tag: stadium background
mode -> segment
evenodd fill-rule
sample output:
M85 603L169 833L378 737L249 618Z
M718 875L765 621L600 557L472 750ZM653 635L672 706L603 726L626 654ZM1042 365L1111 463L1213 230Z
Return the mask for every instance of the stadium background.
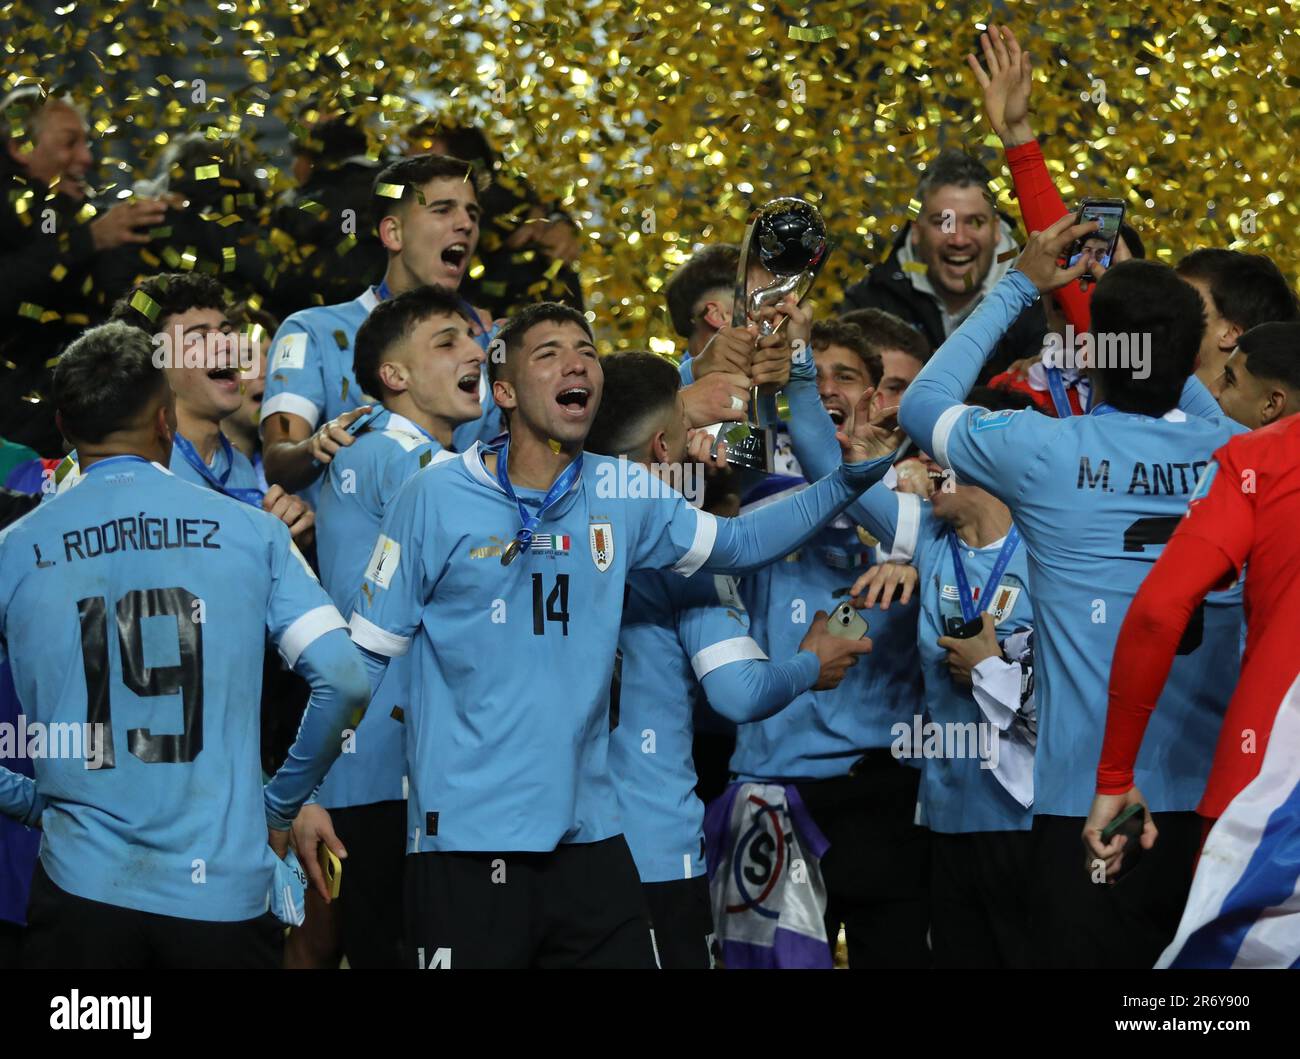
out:
M1120 5L899 3L664 2L634 7L624 0L374 0L361 4L304 1L20 3L0 5L3 90L33 78L71 91L87 107L100 169L91 182L109 196L125 191L173 137L193 129L238 140L260 162L273 193L290 187L289 136L321 108L345 107L366 118L373 149L430 113L482 123L499 152L547 194L557 195L584 228L583 281L604 348L672 349L671 328L658 289L696 241L738 240L750 206L781 194L799 194L821 203L837 245L815 297L826 305L884 254L907 217L918 168L943 145L975 146L993 169L1001 206L1014 211L1010 178L982 119L976 86L964 60L990 16L1012 25L1037 61L1033 118L1062 194L1122 196L1132 222L1159 259L1171 262L1199 244L1268 252L1288 274L1299 271L1295 158L1300 135L1300 1L1251 7L1220 3L1162 3L1149 12ZM193 78L203 78L206 102L196 102Z

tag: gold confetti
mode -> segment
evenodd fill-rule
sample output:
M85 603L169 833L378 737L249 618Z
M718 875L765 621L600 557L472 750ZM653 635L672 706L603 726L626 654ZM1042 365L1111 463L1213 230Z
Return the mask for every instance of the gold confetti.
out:
M375 190L375 194L379 196L399 200L403 197L404 191L404 187L400 185L388 183L379 183Z
M788 38L801 41L815 42L835 37L835 30L827 26L802 27L790 26L788 30Z
M199 166L195 168L194 173L195 180L200 181L219 178L220 174L220 164L208 164L210 165Z
M143 291L135 291L129 303L130 307L141 313L152 323L156 323L161 309L158 303Z

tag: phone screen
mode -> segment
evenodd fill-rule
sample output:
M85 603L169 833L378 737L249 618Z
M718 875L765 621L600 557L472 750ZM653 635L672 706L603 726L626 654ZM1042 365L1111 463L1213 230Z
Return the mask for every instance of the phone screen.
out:
M1099 222L1098 230L1077 241L1071 246L1067 260L1067 267L1074 267L1085 255L1101 264L1103 268L1109 268L1124 216L1124 207L1122 203L1111 203L1095 200L1085 200L1080 209L1077 223Z

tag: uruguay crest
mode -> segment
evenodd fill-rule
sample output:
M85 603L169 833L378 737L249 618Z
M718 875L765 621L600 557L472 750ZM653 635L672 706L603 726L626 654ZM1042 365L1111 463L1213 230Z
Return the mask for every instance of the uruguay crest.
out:
M614 561L614 543L611 522L592 522L589 527L589 540L593 561L597 569L601 572L607 571Z

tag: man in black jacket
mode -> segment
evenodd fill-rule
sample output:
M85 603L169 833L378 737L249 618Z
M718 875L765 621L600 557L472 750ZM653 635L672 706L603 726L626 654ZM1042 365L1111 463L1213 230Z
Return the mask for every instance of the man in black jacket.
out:
M147 243L147 230L163 223L166 205L158 200L131 198L98 213L87 202L87 178L92 162L85 122L73 103L47 95L37 85L26 85L12 91L0 101L0 418L6 437L51 458L61 455L64 449L47 397L49 365L67 343L85 327L104 318L108 296L100 282L109 252L126 245Z
M954 148L943 151L925 172L914 198L921 206L914 220L904 227L885 262L874 266L867 277L847 288L840 312L863 308L879 308L894 314L921 330L935 349L942 344L1010 268L1018 252L1010 224L997 211L988 190L989 173L979 161ZM1003 370L1010 362L1039 352L1047 324L1040 304L1036 303L1015 322L986 367L981 382Z

